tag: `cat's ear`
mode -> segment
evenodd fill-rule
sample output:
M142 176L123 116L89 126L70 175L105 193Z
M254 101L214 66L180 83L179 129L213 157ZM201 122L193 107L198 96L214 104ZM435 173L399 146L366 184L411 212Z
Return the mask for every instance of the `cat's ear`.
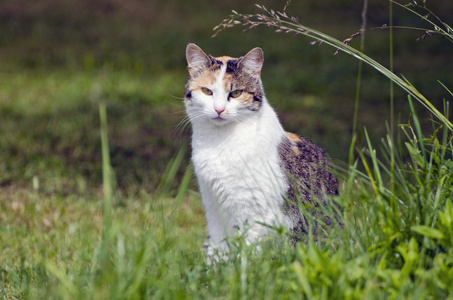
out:
M187 46L186 51L186 57L188 65L188 70L191 76L194 77L202 70L210 65L211 61L207 54L199 47L196 45L192 43L191 43Z
M254 48L250 51L243 57L239 63L240 67L250 71L255 75L259 76L260 75L264 60L264 54L262 49L258 47Z

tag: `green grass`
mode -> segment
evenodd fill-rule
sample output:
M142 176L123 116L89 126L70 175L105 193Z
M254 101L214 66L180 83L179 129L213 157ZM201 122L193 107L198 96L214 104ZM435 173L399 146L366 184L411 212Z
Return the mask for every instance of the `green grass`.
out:
M31 7L23 11L27 18L8 24L12 27L0 35L7 48L0 55L7 58L0 79L0 299L177 299L181 298L274 299L278 298L341 299L444 299L453 297L453 149L449 110L436 100L436 119L432 122L414 99L407 100L404 92L395 90L395 111L402 114L394 141L384 127L389 110L381 105L388 93L381 80L371 75L374 70L364 65L358 124L368 125L358 133L362 141L355 144L352 164L337 163L341 194L334 199L342 206L344 229L333 227L324 239L309 240L292 248L283 237L264 243L261 253L257 254L239 237L231 242L230 259L209 267L203 248L206 236L204 213L189 162L189 130L178 125L184 116L181 98L186 77L182 52L191 27L199 30L199 35L209 35L209 21L222 15L212 7L210 19L189 22L186 28L176 18L165 22L166 14L155 17L166 26L164 32L152 31L147 40L145 21L134 19L134 37L125 29L99 43L83 42L110 30L105 20L77 14L71 20L71 13L60 7L58 12L41 19ZM202 42L219 52L226 47L238 55L250 45L262 44L266 54L266 67L263 78L268 97L276 109L286 129L304 134L324 146L332 157L346 160L349 151L356 69L355 61L344 55L331 58L332 49L291 40L282 46L287 36L269 36L262 30L240 36L228 32L221 38ZM396 69L413 64L426 71L425 77L408 77L415 86L421 81L428 99L439 96L430 77L442 78L441 65L446 63L442 54L424 59L405 48L406 61L395 56ZM383 60L376 48L382 47L380 40L374 40L367 35L368 56ZM414 45L413 37L394 33L395 45ZM120 10L114 10L112 28L120 28L124 18ZM438 36L417 47L427 51L440 45ZM117 51L113 45L119 40L131 43ZM347 12L342 3L332 3L332 9ZM325 26L330 35L340 36L334 27ZM87 28L75 31L67 24L78 24ZM357 29L349 24L343 24L349 34ZM305 5L316 8L317 3L308 1ZM169 11L176 8L169 5L160 8ZM55 45L49 53L40 49ZM316 18L307 17L307 22L316 23ZM189 7L180 7L193 13L198 12ZM425 70L431 63L435 71ZM60 37L61 46L52 39ZM295 9L304 4L294 2Z

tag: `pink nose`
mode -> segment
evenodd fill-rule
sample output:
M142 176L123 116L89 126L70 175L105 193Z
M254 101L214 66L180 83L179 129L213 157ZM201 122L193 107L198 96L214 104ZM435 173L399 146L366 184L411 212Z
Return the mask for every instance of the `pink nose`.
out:
M220 109L215 108L215 110L219 116L220 116L220 115L225 109L224 108L220 108Z

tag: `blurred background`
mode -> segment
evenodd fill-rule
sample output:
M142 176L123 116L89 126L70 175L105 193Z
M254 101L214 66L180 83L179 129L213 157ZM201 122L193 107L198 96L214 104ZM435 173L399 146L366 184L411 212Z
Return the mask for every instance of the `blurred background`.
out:
M259 3L275 10L282 10L286 2L281 0L256 1L158 0L62 0L0 0L0 184L3 196L32 188L41 192L64 195L100 192L102 180L99 129L99 102L107 104L112 163L121 192L128 194L155 190L170 159L182 149L186 149L184 167L190 163L190 126L184 123L183 88L187 79L185 55L185 47L190 42L196 43L212 55L240 56L259 45L265 52L265 65L262 76L268 99L276 110L285 129L307 137L323 147L332 159L346 162L350 144L358 67L358 61L342 53L334 56L335 49L321 44L312 45L309 38L275 33L270 29L260 28L244 33L240 27L227 30L212 38L212 29L234 10L243 13L262 13L254 4ZM403 75L443 112L443 99L452 100L438 80L453 90L452 55L453 45L440 35L417 41L424 31L394 30L394 73ZM286 13L297 16L301 23L343 40L360 29L363 2L342 0L293 0ZM368 66L364 66L359 109L359 128L365 126L377 144L386 133L386 123L390 117L390 82ZM375 29L366 32L365 53L389 67L389 30ZM370 29L389 23L389 1L370 0L367 15L367 24ZM430 25L417 16L393 4L393 23L397 25L433 29ZM407 123L410 115L406 95L395 87L395 123ZM453 25L453 1L428 1L426 5L448 24ZM416 103L425 127L432 126L425 111ZM358 38L351 45L359 48Z

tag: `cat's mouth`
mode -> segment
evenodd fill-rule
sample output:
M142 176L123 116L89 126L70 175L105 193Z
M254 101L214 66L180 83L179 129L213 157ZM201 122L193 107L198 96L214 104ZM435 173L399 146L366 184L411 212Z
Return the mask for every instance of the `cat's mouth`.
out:
M216 121L223 121L227 120L221 117L222 116L218 116L214 118L211 118Z

